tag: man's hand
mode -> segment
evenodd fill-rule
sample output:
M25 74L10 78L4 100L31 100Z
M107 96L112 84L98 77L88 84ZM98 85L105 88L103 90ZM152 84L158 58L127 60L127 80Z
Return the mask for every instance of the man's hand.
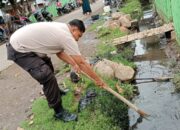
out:
M101 88L104 88L108 86L102 81L100 80L98 80L94 83L97 83L95 84Z

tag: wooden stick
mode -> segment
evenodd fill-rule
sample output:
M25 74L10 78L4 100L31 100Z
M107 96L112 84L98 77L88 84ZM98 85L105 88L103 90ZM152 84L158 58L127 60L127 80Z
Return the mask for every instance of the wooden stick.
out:
M108 86L105 87L103 87L105 90L109 92L122 101L126 104L131 108L136 111L136 112L140 114L140 116L145 117L149 116L150 115L141 110L136 106L129 101L125 98L119 94L115 91L113 90ZM96 81L93 79L85 73L84 72L80 72L89 78L93 81Z
M115 96L126 104L131 108L141 115L143 117L149 116L150 115L141 110L136 106L129 101L127 99L120 95L109 87L104 87L105 91L106 90Z
M137 78L134 80L147 80L160 81L167 81L171 79L173 79L173 77L156 77L154 78Z

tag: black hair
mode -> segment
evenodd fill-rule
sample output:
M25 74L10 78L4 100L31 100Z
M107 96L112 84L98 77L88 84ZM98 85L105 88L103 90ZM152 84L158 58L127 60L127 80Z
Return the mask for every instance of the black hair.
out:
M85 32L86 28L85 30L85 26L83 22L83 21L76 19L75 19L69 22L70 27L71 26L75 26L79 28L78 29L82 32Z

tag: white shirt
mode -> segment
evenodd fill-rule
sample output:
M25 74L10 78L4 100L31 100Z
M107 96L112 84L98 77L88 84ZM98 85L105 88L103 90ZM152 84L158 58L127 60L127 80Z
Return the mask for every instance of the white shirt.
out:
M12 35L10 39L10 43L16 51L24 53L27 52L33 52L47 54L55 54L59 52L63 51L70 55L81 55L80 51L79 50L78 45L71 33L69 29L67 24L63 23L53 22L37 22L39 23L35 23L28 25L27 25L19 29Z

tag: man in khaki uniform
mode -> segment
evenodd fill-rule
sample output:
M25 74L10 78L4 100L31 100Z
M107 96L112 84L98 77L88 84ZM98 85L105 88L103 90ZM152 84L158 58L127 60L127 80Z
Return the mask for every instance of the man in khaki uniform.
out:
M8 55L8 59L12 60L21 67L25 70L35 79L41 84L43 85L43 90L48 102L50 108L54 109L56 118L65 121L71 121L77 119L77 115L69 113L63 108L61 98L62 94L59 89L54 73L54 69L51 61L49 57L46 56L49 54L56 54L58 58L71 65L76 72L80 72L82 71L92 78L98 86L103 87L106 85L96 74L92 69L88 63L86 63L79 50L77 42L82 35L85 31L84 23L80 20L75 19L69 22L69 24L53 22L44 22L36 23L25 26L14 33L11 37L9 43L7 46Z

